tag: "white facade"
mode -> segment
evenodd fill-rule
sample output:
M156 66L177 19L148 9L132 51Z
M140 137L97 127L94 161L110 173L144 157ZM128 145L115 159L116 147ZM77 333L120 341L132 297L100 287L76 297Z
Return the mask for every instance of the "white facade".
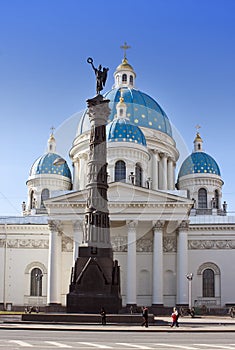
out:
M235 303L235 281L231 277L230 262L235 259L235 218L227 215L226 203L222 201L222 189L223 183L218 166L212 157L203 152L201 137L198 132L194 141L194 151L183 164L179 173L175 175L175 167L179 157L179 152L170 130L168 118L154 100L135 89L135 72L125 57L114 73L114 91L117 98L112 111L114 115L110 122L107 140L108 173L109 177L108 203L111 226L111 241L114 252L114 258L118 260L121 271L121 289L123 305L173 306L191 304L197 306L224 307L228 304ZM33 164L27 184L29 201L22 206L23 217L15 218L0 218L0 302L3 306L50 305L66 305L66 296L69 287L71 271L78 254L78 246L82 243L83 233L83 222L87 196L86 186L89 145L89 128L79 125L77 136L71 143L70 157L73 163L73 180L66 162L57 155L54 135L49 136L48 151ZM186 277L188 273L193 273L192 286L192 295L189 295L189 281ZM82 125L87 123L85 112ZM130 102L129 96L134 96Z

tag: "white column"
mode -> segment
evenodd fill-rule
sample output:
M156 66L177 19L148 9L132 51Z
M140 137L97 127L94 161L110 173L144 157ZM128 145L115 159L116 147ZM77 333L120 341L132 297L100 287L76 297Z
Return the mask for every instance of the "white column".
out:
M154 223L153 232L153 282L152 303L154 305L163 305L163 228L164 222L160 221L158 221Z
M85 189L86 185L87 168L86 159L87 161L87 156L86 154L82 154L79 159L80 160L79 175L80 182L79 187L81 189Z
M73 253L73 259L75 262L78 256L79 248L79 246L82 242L83 238L83 221L81 220L77 220L73 225L74 236Z
M160 159L157 150L153 150L152 157L152 176L151 174L152 182L152 189L157 190L159 187L159 161Z
M115 180L115 164L110 164L109 162L108 167L108 176L109 174L108 179L108 183L114 182Z
M171 158L168 159L167 168L167 181L168 189L170 190L174 190L174 174L173 159Z
M127 223L128 228L127 251L127 295L126 304L136 304L136 230L137 222L133 221Z
M79 170L79 159L77 159L79 158L75 159L73 165L74 165L74 169L73 184L73 190L79 190L80 186Z
M48 291L47 295L48 301L47 299L48 304L61 304L61 260L62 240L62 236L61 232L58 232L58 228L54 221L49 222L50 228L50 238L49 243L48 276Z
M184 221L180 224L179 228L177 244L177 304L188 304L188 281L186 275L187 277L188 271L188 232L187 234L188 228L188 222Z
M160 189L165 190L167 190L167 155L166 153L162 153L162 157L161 162L162 166L161 169L162 175L161 173L162 184L162 188Z

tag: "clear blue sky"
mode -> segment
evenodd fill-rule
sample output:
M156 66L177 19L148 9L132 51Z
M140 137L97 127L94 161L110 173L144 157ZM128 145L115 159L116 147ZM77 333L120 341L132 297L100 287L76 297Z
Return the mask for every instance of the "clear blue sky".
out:
M223 188L223 200L228 201L228 211L235 211L235 158L234 154L235 106L235 0L127 0L118 2L114 1L46 0L0 0L0 94L1 142L0 153L1 165L0 198L0 215L21 215L21 202L27 199L26 181L28 177L30 168L36 158L44 153L51 126L56 128L58 151L66 158L74 136L67 133L61 137L60 132L69 123L72 135L77 130L70 116L86 107L86 99L94 96L95 90L94 76L85 60L90 56L94 58L95 63L110 67L109 77L106 86L108 91L113 85L113 73L123 56L120 46L126 41L131 47L127 54L128 59L137 74L136 84L138 89L147 93L157 100L179 132L188 148L188 152L192 151L196 123L201 125L200 133L204 141L204 149L218 162L225 184Z

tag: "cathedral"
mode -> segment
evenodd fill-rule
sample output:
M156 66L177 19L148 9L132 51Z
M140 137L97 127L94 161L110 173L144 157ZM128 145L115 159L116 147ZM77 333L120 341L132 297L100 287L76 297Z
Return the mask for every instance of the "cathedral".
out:
M124 57L114 73L114 84L112 89L104 94L104 98L109 100L110 115L106 126L108 189L108 207L110 219L110 234L113 253L120 266L122 308L147 305L153 309L183 305L193 307L224 308L235 303L235 282L231 277L231 263L235 258L235 217L227 215L227 204L222 198L223 180L216 160L204 151L202 138L198 130L193 141L194 146L193 151L184 161L176 174L176 165L180 155L169 118L155 99L135 87L136 73L124 53ZM0 308L9 310L36 305L41 308L52 306L58 310L66 309L66 297L69 291L72 267L79 254L79 247L84 239L84 214L87 198L87 175L89 152L90 124L86 109L77 125L76 137L72 141L69 155L72 165L72 170L64 159L56 151L56 138L52 131L48 141L47 152L39 157L31 167L27 181L27 201L22 203L22 217L0 217Z

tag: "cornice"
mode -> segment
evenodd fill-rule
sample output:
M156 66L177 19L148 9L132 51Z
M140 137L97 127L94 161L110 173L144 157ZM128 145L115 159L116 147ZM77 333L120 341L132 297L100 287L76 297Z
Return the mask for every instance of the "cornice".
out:
M199 225L191 224L189 225L189 229L190 233L194 231L230 231L234 231L235 234L235 224L218 224L210 223L212 224Z

